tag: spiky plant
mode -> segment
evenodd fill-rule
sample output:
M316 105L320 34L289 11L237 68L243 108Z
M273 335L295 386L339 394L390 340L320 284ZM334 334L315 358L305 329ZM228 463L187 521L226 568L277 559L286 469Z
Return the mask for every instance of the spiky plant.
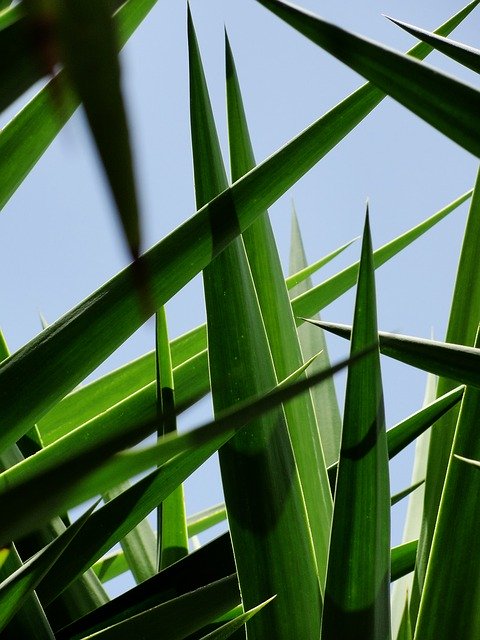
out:
M367 209L359 261L313 287L310 277L345 247L308 267L296 219L293 224L290 277L284 278L267 208L354 129L388 94L476 157L480 156L479 91L426 65L422 61L434 48L478 73L480 52L447 38L480 1L475 0L432 33L398 22L421 42L405 55L364 39L279 0L257 1L369 81L258 166L255 160L232 50L226 37L226 85L230 176L225 170L191 12L187 27L193 168L197 213L142 255L141 226L117 53L156 1L28 0L13 4L3 0L0 13L1 107L6 110L38 80L48 80L0 132L0 202L5 204L82 101L132 258L130 265L12 355L0 340L0 538L0 626L2 638L146 638L349 639L403 639L479 638L480 634L480 571L477 563L480 483L477 425L480 418L480 341L476 336L480 313L480 190L478 186L381 248L373 250ZM445 343L377 331L375 271L466 201L470 205ZM387 431L385 425L380 353L432 374L425 406ZM186 518L182 484L199 466L218 450L225 504ZM170 340L165 304L202 271L207 323ZM155 317L155 350L83 386L82 381L151 316ZM388 460L419 437L411 488L391 497ZM356 285L353 326L322 322L317 313ZM177 416L211 392L215 418L190 432L177 432ZM391 505L412 492L403 545L390 549ZM328 357L323 328L351 340L350 357L332 367ZM228 532L190 553L188 539L227 519ZM130 571L138 585L110 600L103 584ZM338 407L331 375L348 367L344 412ZM73 507L94 501L80 517L71 515Z

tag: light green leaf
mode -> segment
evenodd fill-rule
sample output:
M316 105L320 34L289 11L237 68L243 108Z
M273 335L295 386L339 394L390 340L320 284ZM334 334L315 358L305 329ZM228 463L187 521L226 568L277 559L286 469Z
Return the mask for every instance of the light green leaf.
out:
M358 273L358 261L312 289L301 294L292 301L293 310L296 317L306 317L318 312L354 286ZM374 265L376 269L393 257L440 221L464 202L471 197L473 191L469 191L439 211L416 226L396 238L374 252Z
M129 571L129 566L122 550L117 550L106 555L95 563L92 567L93 570L102 583L106 582L128 571Z
M341 435L341 419L333 379L328 379L322 385L312 389L311 395L319 429L326 464L329 466L338 460ZM310 373L330 367L327 346L323 331L317 331L306 322L302 326L298 327L298 334L304 357L308 357L314 353L322 352ZM292 212L290 256L290 272L304 270L307 262L294 206ZM309 277L290 291L291 297L298 297L312 288L312 283ZM321 319L317 314L316 318Z
M403 612L398 631L398 634L395 636L397 640L412 640L413 638L409 609L408 592L405 599Z
M201 640L224 640L228 638L245 624L265 606L269 604L275 597L270 598L270 599L246 612L239 615L235 618L223 625L218 629L213 631L207 635L203 636Z
M190 537L197 535L217 524L226 520L226 508L224 502L215 506L209 508L199 513L195 514L187 519L188 535Z
M308 266L304 252L299 264L304 265L299 269L293 265L292 254L300 250L300 246L296 247L292 246L296 238L294 235L294 224L296 225L299 235L298 222L296 216L295 209L293 209L292 226L290 260L290 274L285 281L286 285L289 290L294 288L301 283L310 279L310 277L348 248L359 239L358 237L351 240L324 257Z

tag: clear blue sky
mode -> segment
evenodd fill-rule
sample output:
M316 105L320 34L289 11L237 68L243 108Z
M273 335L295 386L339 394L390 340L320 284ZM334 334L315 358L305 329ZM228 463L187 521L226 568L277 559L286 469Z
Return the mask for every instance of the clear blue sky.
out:
M2 242L0 281L2 300L0 322L12 351L40 332L39 310L51 323L117 272L127 260L108 197L82 117L78 111L5 208L0 219ZM366 197L370 199L373 238L376 248L435 212L474 185L477 161L389 99L270 210L282 259L287 265L291 201L294 197L309 260L314 260L361 233ZM364 81L275 18L253 0L192 0L191 6L222 143L226 140L224 77L223 27L227 27L235 56L257 161L265 158L360 85ZM145 228L145 248L154 243L194 212L189 130L186 34L186 2L159 2L124 50L122 60ZM443 338L466 210L465 206L418 243L377 273L379 328L428 338L433 327L436 337ZM411 0L359 3L355 0L301 0L299 4L341 25L405 51L413 40L380 15L384 13L432 30L464 5L456 0L415 2ZM388 427L421 406L426 375L385 360L383 370ZM179 293L167 308L173 338L204 320L201 281L197 281ZM206 472L187 485L189 513L218 502L221 496L212 463ZM94 375L105 372L153 348L153 325L148 323ZM353 297L349 294L323 312L324 319L351 323ZM477 46L480 15L478 9L455 33L455 39ZM392 489L397 490L409 484L409 456L400 456L393 468ZM475 83L475 76L434 54L429 62ZM357 259L360 246L355 246L321 273L324 277ZM207 420L210 408L207 400L187 418L191 425ZM346 345L336 338L330 342L332 360L346 353ZM400 542L399 508L395 512L393 540Z

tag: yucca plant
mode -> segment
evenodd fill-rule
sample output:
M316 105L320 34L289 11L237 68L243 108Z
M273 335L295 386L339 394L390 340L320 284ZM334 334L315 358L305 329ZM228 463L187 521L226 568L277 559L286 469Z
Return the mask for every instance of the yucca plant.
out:
M16 112L18 101L40 79L42 85L0 132L0 201L5 205L81 102L95 142L132 261L129 266L10 356L4 337L0 341L0 535L0 631L4 638L166 638L333 639L480 638L478 545L480 453L475 431L480 414L479 285L480 184L378 249L373 248L367 204L359 260L315 285L311 277L350 245L351 241L309 266L297 219L293 215L289 276L285 278L267 209L353 130L389 95L476 157L480 156L479 91L423 63L433 48L478 73L480 52L448 38L479 2L475 0L432 33L395 21L421 42L404 55L358 36L280 0L257 2L369 81L257 166L232 47L225 36L229 176L225 168L192 14L187 8L190 120L196 213L143 254L142 228L126 113L122 96L118 52L156 1L24 0L0 3L1 107ZM377 331L375 271L468 200L469 210L445 342ZM424 406L386 430L380 353L430 374ZM182 484L217 451L225 503L187 517ZM200 272L203 278L206 321L174 339L165 304ZM90 382L84 380L153 315L156 341L150 352ZM389 460L417 439L412 485L391 496ZM318 313L353 287L356 293L352 326L322 321ZM178 430L178 416L211 392L214 418L189 431ZM391 548L391 506L410 495L403 544ZM351 340L349 357L331 365L324 330ZM130 573L137 585L110 599L108 581ZM194 550L189 540L223 522L227 532ZM332 375L347 369L344 409L340 412Z

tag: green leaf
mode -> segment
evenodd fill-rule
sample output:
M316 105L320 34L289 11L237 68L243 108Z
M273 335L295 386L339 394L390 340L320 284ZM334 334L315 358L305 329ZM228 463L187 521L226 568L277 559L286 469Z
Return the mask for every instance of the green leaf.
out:
M274 596L266 601L242 614L238 615L237 617L223 625L218 629L213 631L207 635L203 636L201 640L224 640L228 638L245 624L265 606L269 604L274 598Z
M337 478L322 626L322 640L339 639L345 640L361 637L377 640L390 638L390 608L389 595L390 573L390 497L388 459L376 318L376 304L373 257L367 208L355 307L351 352L355 354L369 346L376 345L375 349L361 361L349 366L339 464Z
M53 632L44 610L35 592L32 591L25 599L20 609L13 617L2 632L2 636L14 638L31 638L35 640L55 640ZM0 569L0 580L2 581L18 570L23 566L22 561L14 544L7 549L5 549L4 560Z
M312 389L311 395L318 424L327 467L338 461L341 435L341 418L333 379L328 379L322 385ZM304 357L308 357L314 353L322 352L310 373L330 367L327 346L323 331L317 331L306 323L298 328L298 334ZM304 270L307 263L295 209L293 207L292 214L290 258L290 271ZM313 287L312 283L309 277L308 279L291 290L290 295L298 297ZM320 319L318 314L315 318Z
M320 621L320 594L310 530L302 490L283 410L279 407L266 419L261 418L248 426L219 450L223 486L243 605L248 609L276 594L275 602L247 623L247 633L259 639L274 637L280 640L294 637L311 638L318 637ZM212 395L215 415L236 405L240 401L264 393L277 384L277 378L243 241L237 238L205 268L203 276L207 318L208 348ZM227 182L192 20L189 13L188 28L190 74L190 106L195 190L197 206L202 206L226 188ZM297 551L294 559L291 552L293 545Z
M224 534L143 583L137 586L80 619L75 621L57 633L57 640L63 640L81 637L122 621L153 607L173 599L228 576L235 572L235 565L229 534ZM237 606L240 602L240 595L237 584Z
M387 16L386 17L391 21L418 39L426 43L432 47L475 72L480 73L480 50L468 46L437 35Z
M358 262L351 265L322 283L300 295L291 302L295 316L310 316L325 307L354 286L358 273ZM469 191L424 221L388 243L374 252L374 261L375 269L379 267L422 235L469 198L471 197L473 191Z
M403 612L398 632L396 636L396 640L413 640L409 608L408 593L406 595Z
M61 56L67 76L82 103L112 194L130 253L134 261L139 257L141 246L140 221L126 112L122 95L116 26L111 14L111 6L109 0L70 0L57 3L58 34Z
M38 423L43 442L48 444L106 410L155 380L155 355L150 353L91 383L74 391L49 411ZM202 325L172 341L171 345L177 403L185 403L185 397L190 397L192 403L207 393L210 388L206 352L206 326ZM295 315L311 315L334 300L354 285L358 274L358 263L355 263L313 289L296 297L292 302ZM375 266L379 267L405 247L419 237L462 203L469 198L472 192L468 192L426 220L374 252ZM321 349L316 349L314 344L312 353L318 353Z
M480 447L478 441L478 423L480 419L480 391L467 386L460 411L450 459L447 471L421 597L415 634L418 639L474 638L480 634L480 618L477 605L477 597L479 578L473 559L480 551L480 542L478 538L478 529L480 522L480 476L472 466L464 464L453 456L480 456ZM462 589L451 589L452 584L462 584ZM480 332L475 342L476 348L480 347ZM437 611L435 616L430 615L430 611ZM459 528L455 523L462 523Z
M424 500L424 484L422 487L409 498L403 533L403 542L419 538L421 529ZM395 583L392 593L392 634L395 638L400 626L405 607L405 601L410 595L412 590L413 574L410 574ZM418 438L415 449L415 454L411 480L412 484L426 477L428 450L431 433L430 428ZM424 405L436 398L437 377L429 373L427 383L424 400Z
M53 408L39 423L39 428L44 445L51 444L121 402L135 402L136 392L141 391L143 402L149 406L149 415L153 415L156 410L156 391L154 353L150 353L73 392ZM192 357L188 357L173 369L177 401L182 407L187 408L208 393L210 387L206 349L202 347L204 340L201 342L199 352ZM188 340L188 334L181 337Z
M264 212L243 234L244 245L251 273L261 315L259 327L263 322L268 343L264 356L259 355L259 364L271 354L277 380L286 380L303 365L303 358L289 297L285 284L282 268L268 213ZM313 543L320 586L322 590L325 582L332 511L332 501L322 446L313 404L310 394L304 394L284 406L285 417L304 498ZM256 166L234 60L229 43L226 37L227 109L232 180L236 180ZM266 597L266 593L251 600L251 605ZM281 606L279 601L271 607Z
M391 505L393 506L408 496L418 488L424 485L424 479L418 482L392 496L391 501Z
M443 415L457 405L463 396L464 386L455 389L410 416L387 431L387 441L388 455L390 459L399 453L439 420ZM328 469L331 487L333 492L335 487L338 463L338 461L331 465ZM425 469L422 476L425 476Z
M25 600L34 590L61 555L68 547L96 506L96 503L79 519L42 551L34 556L0 584L0 629L4 629L5 626L15 613L22 605Z
M151 637L157 635L159 629L171 640L180 640L214 620L219 615L224 613L237 604L238 592L236 574L211 584L147 610L139 614L86 637L102 640L129 640L133 637Z
M477 116L480 105L480 92L470 86L404 55L342 29L315 16L278 0L256 0L266 7L323 49L369 80L379 88L468 151L480 158L480 127Z
M463 396L465 387L461 386L454 389L431 403L398 424L387 432L387 437L389 457L392 458L437 421L447 412L458 404Z
M76 577L80 575L132 529L155 508L159 501L167 497L173 490L214 453L227 438L220 437L209 440L208 435L213 436L211 432L215 427L215 423L211 423L205 433L208 437L202 445L201 440L194 446L165 464L157 471L152 473L93 514L78 537L78 547L74 557L64 564L57 564L56 570L50 574L49 587L44 583L42 587L42 598L50 600ZM115 464L105 475L111 482L118 481L120 470L124 474L132 473L132 458L121 468ZM98 485L106 481L105 477L100 477L91 481L92 491L98 490ZM153 464L160 449L162 444L148 454L148 460ZM282 395L282 388L278 388L279 398L283 399L287 397ZM231 418L226 418L225 425L232 426ZM302 380L299 385L309 384ZM145 463L136 469L141 469L145 467Z
M123 537L119 541L125 557L127 565L137 583L142 582L156 573L157 566L156 559L156 538L148 519L143 519ZM104 493L104 499L107 503L123 493L127 493L131 485L127 482L124 482Z
M351 361L363 357L367 351L355 358L350 358L339 363L326 372L320 372L311 377L277 389L259 398L237 403L234 409L223 412L221 416L199 429L180 435L166 436L159 444L139 450L113 455L114 452L139 441L151 432L158 421L130 422L125 431L107 433L104 439L89 446L61 448L63 459L48 459L46 464L40 465L37 460L47 449L4 473L0 477L0 507L5 518L0 522L0 539L5 541L24 535L52 517L84 501L153 466L171 461L175 473L180 477L176 485L170 488L169 493L196 468L190 456L199 455L200 464L246 424L341 370ZM115 426L123 417L122 405L113 407L109 417ZM184 462L188 470L185 476L181 476ZM181 461L172 459L180 454L186 455ZM92 561L98 559L109 547L100 552ZM24 508L20 512L17 505L21 502Z
M351 240L319 260L309 265L307 264L305 254L299 264L303 264L303 267L298 270L294 267L292 267L292 258L290 262L290 274L285 281L286 285L289 290L295 288L301 283L307 281L314 274L357 241L358 237ZM294 219L299 233L298 224L296 217L295 209L293 209L291 244L291 255L300 250L300 247L293 247L294 239Z
M106 582L128 571L129 571L129 566L125 557L123 550L117 550L106 555L95 563L92 567L93 570L102 583Z
M179 485L157 508L157 565L159 571L188 554L188 543L185 504L183 485ZM174 381L165 307L163 307L156 313L156 362L157 366L156 385L156 396L160 419L158 429L158 435L159 439L167 434L176 432L175 400Z
M480 281L478 277L478 265L480 257L480 170L477 178L466 225L456 278L445 342L473 346L480 314ZM425 489L424 516L421 534L419 540L419 551L415 577L411 595L410 614L414 625L418 611L420 595L424 580L430 547L439 505L443 489L446 471L450 454L458 415L456 411L444 417L441 423L440 435L433 430L430 441ZM437 395L443 394L452 388L452 381L445 378L445 374L440 373L441 377L438 382Z
M227 516L226 511L225 504L221 503L189 517L187 521L188 532L188 536L192 537L201 533L221 522L225 521Z
M391 549L391 583L410 573L414 570L418 544L418 540L407 542Z
M164 304L227 246L229 242L248 226L330 150L375 107L384 95L367 85L348 98L199 211L196 215L147 252L142 259L150 276L149 289L152 304L158 308ZM14 442L58 401L78 384L135 331L146 319L139 309L137 295L133 282L133 270L130 266L22 348L0 367L0 405L2 409L2 420L0 424L0 449ZM16 137L14 133L8 148L1 148L5 128L0 139L0 158L8 158L11 165ZM26 153L28 158L39 157L34 153ZM460 14L449 23L456 23ZM36 130L29 123L27 130ZM420 50L428 54L428 47ZM197 242L190 243L193 236Z
M458 382L480 388L480 350L476 348L401 335L383 332L379 332L380 349L383 354L410 365L438 375L447 377ZM344 338L350 339L351 330L350 326L320 321L309 321L314 324Z

